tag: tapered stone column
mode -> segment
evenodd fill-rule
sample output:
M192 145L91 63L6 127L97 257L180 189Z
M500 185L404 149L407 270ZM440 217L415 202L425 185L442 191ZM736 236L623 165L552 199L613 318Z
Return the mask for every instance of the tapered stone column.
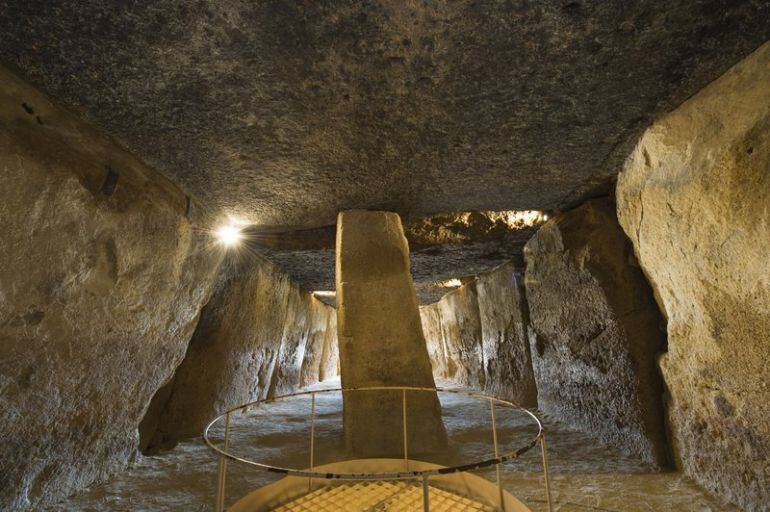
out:
M395 212L347 211L339 214L337 223L336 266L337 311L342 387L395 386L435 387L410 271L409 250L399 217ZM347 447L351 454L363 457L403 457L402 392L382 391L347 392L344 397L344 428ZM407 392L407 441L410 458L441 451L447 442L439 403L435 392Z

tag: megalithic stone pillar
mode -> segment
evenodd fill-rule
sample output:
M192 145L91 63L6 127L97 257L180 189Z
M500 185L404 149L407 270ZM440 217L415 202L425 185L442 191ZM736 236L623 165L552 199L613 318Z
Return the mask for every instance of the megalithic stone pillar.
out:
M336 290L341 382L343 387L395 386L435 387L434 381L410 271L409 250L399 215L388 212L352 210L339 213L337 224L336 255ZM403 457L402 392L361 391L345 393L343 418L346 445L351 455L362 457ZM410 458L443 451L446 445L446 434L441 418L441 408L435 392L407 392L407 444Z

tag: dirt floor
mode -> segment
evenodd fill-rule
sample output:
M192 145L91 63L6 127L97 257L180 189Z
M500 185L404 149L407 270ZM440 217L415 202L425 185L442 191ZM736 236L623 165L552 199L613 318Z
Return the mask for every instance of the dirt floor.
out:
M670 511L725 512L738 510L710 496L687 478L675 472L656 472L644 464L601 445L589 436L545 417L555 511L561 512L582 511L655 512ZM182 443L173 450L159 456L143 457L129 470L102 484L95 485L48 509L59 511L209 511L214 509L217 461L202 439L198 438ZM261 407L233 418L231 425L231 451L250 459L286 467L304 468L309 465L310 397L302 397ZM455 458L464 462L489 458L493 452L489 403L461 395L441 394L443 416ZM518 497L537 512L546 512L540 449L533 449L520 458L503 466L502 477L505 489ZM343 457L339 442L342 431L340 394L316 395L316 465L339 460ZM523 445L537 432L533 421L520 411L497 409L498 438L503 451ZM227 480L227 503L232 503L252 490L275 480L277 476L230 462ZM319 389L339 386L339 381L328 381L313 388ZM494 481L494 469L476 473ZM222 430L214 429L215 438Z

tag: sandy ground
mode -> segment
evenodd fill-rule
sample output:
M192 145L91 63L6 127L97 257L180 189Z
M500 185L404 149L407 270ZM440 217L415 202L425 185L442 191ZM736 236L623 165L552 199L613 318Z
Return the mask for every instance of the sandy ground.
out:
M555 510L560 512L587 511L661 512L665 511L722 512L739 510L709 495L687 478L675 472L656 472L644 464L601 445L587 435L574 431L545 417L544 421L548 435L549 461ZM70 511L213 511L217 463L213 455L200 438L182 443L172 451L159 456L143 457L131 468L106 482L89 488L46 510ZM261 407L234 418L231 427L231 451L248 458L286 467L307 467L309 462L309 425L310 397L303 397ZM493 452L489 407L487 403L459 395L440 395L446 428L458 459L466 462L488 458ZM503 466L502 478L505 488L538 512L546 511L540 452L536 449ZM339 393L318 395L316 402L316 464L340 460L341 402ZM498 436L502 451L523 445L537 432L532 420L519 411L497 409ZM255 488L274 481L277 477L260 470L231 463L228 470L227 503L232 503ZM319 389L339 386L339 381L328 381L314 387ZM492 469L476 473L494 481Z

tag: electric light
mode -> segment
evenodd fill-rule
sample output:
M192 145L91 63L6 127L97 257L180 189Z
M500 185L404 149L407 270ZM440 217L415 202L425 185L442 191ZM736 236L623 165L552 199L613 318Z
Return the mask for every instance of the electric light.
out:
M316 291L312 291L313 295L321 297L333 297L337 296L335 291L323 290L318 290Z
M506 211L486 212L490 219L495 220L501 220L512 229L519 229L536 226L543 223L547 220L548 215L542 211L536 210L510 210Z
M237 226L232 224L228 224L222 226L217 229L215 233L220 243L226 246L232 246L236 244L241 240L242 236L241 229Z
M462 286L462 284L461 280L456 278L452 278L441 283L441 286L446 287L458 287Z

